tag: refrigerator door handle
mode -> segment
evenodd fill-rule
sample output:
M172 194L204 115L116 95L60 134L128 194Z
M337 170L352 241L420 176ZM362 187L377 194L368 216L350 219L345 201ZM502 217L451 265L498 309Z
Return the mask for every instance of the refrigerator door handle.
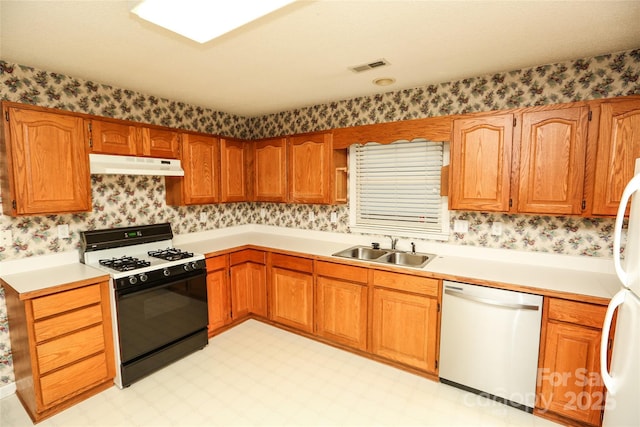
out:
M613 256L615 270L624 287L628 285L628 273L622 268L620 255L622 227L627 206L633 193L640 190L640 175L635 175L629 182L625 188L622 195L617 214L614 229Z
M613 297L607 309L603 325L600 350L600 369L602 378L605 386L611 395L615 395L618 387L618 380L612 377L608 370L608 342L613 316L618 307L624 303L628 290L626 289L622 289Z

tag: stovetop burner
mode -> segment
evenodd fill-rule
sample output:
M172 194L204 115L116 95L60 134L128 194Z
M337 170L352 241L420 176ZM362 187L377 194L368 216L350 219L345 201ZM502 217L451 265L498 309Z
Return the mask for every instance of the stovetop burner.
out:
M159 250L149 251L148 254L151 257L158 258L169 261L181 260L182 259L191 258L195 255L191 252L183 251L177 248L168 248L163 250Z
M105 259L99 260L99 264L106 267L113 269L117 271L129 271L141 268L150 266L152 264L148 261L142 260L134 257L128 256L122 256L124 257L117 258Z

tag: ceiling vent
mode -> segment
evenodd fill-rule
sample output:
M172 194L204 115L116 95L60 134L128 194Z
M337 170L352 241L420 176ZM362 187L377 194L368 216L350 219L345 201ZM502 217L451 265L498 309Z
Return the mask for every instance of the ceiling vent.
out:
M348 68L351 70L358 73L376 68L382 67L390 65L390 63L385 59L380 59L366 64L350 67Z

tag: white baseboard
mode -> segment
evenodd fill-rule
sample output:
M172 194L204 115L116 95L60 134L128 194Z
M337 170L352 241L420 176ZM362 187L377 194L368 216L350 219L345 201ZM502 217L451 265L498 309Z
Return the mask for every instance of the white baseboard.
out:
M16 387L15 382L12 382L0 387L0 399L1 399L15 393L16 389Z

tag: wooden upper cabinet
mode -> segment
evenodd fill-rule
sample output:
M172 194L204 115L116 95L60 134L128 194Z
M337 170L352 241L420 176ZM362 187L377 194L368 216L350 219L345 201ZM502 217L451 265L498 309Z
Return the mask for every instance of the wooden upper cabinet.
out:
M90 131L91 151L92 153L135 156L142 141L142 129L135 126L115 122L96 120L87 120L87 126Z
M184 177L165 177L167 189L167 204L174 205L207 204L219 202L219 143L218 138L199 134L192 134L184 133L181 137L181 162L185 173Z
M273 138L264 140L256 141L253 144L253 201L278 202L287 202L287 163L286 159L287 149L286 138Z
M50 112L45 109L14 107L4 103L3 108L4 139L2 144L3 204L3 212L8 216L91 211L91 198L88 153L88 145L85 141L84 122L80 117Z
M635 159L640 157L640 99L612 102L603 102L600 107L599 132L594 177L592 215L597 216L615 216L624 188L634 174Z
M589 108L581 107L527 112L522 115L522 129L519 147L520 160L519 169L519 190L517 198L517 212L524 213L555 214L577 215L581 213L583 197L585 165L585 155L587 144L588 116Z
M294 203L313 203L324 204L331 203L333 174L332 165L332 134L328 132L317 133L290 137L289 146L289 177L290 201Z
M503 114L454 120L451 148L450 183L449 206L451 210L476 210L505 212L509 210L510 192L510 180L514 114Z
M179 133L171 130L149 127L145 127L143 130L143 136L141 150L138 154L145 156L164 158L178 158L179 152L178 147Z
M220 138L220 164L221 196L221 202L242 202L248 200L247 185L247 177L248 173L247 168L248 161L247 157L248 149L248 144L242 141Z

